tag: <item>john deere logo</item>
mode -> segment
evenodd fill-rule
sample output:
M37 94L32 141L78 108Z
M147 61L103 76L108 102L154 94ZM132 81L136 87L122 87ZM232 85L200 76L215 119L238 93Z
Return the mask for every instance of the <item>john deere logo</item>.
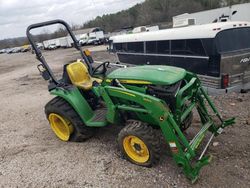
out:
M249 63L250 61L250 56L249 58L245 58L241 59L240 63Z

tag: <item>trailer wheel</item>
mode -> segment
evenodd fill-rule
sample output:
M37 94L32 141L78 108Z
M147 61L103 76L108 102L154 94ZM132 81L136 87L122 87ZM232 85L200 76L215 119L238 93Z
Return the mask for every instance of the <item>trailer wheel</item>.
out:
M139 121L130 120L127 124L120 132L118 136L118 144L123 156L128 160L133 163L141 166L150 167L158 162L160 157L160 140L155 134L152 128L146 124Z
M62 98L60 97L55 97L55 98L48 102L45 107L45 113L52 129L56 136L60 139L64 141L69 141L80 142L85 140L93 136L94 132L94 129L89 127L85 126L79 116L69 103Z

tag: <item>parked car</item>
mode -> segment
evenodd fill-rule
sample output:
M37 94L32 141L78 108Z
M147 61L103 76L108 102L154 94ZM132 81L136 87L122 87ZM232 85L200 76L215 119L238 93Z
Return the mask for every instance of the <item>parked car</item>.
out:
M21 52L26 52L30 50L30 48L23 48L22 47Z
M39 49L43 49L44 47L42 43L36 43L37 48Z
M6 53L6 49L1 49L0 52L0 54L5 53Z
M87 42L88 45L94 45L98 43L98 41L96 37L90 37Z
M54 50L58 47L54 44L50 44L47 49L50 50Z
M7 48L7 52L6 50L7 54L9 54L14 53L15 48L9 48L8 50Z
M15 47L13 51L11 52L13 53L17 53L21 52L22 48L20 47Z

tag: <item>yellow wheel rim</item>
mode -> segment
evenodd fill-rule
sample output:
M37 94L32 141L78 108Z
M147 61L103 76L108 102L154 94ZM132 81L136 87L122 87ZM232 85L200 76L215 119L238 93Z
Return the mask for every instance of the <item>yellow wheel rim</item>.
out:
M149 151L145 143L139 138L135 136L128 136L124 138L123 142L123 146L126 153L131 159L137 163L141 163L141 164L145 163L149 160L150 154L149 156Z
M52 129L54 133L55 133L58 138L64 141L68 141L72 132L73 132L73 127L71 123L66 119L60 115L59 114L51 113L48 118Z

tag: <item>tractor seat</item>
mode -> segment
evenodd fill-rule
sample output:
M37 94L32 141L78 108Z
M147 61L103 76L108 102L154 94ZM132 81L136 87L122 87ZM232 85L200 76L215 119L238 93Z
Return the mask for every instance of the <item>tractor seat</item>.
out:
M78 61L73 63L72 63L67 66L66 69L69 77L73 85L74 85L84 90L91 90L92 88L93 82L95 81L99 83L103 82L102 81L101 79L94 78L90 76L87 68L82 62Z

